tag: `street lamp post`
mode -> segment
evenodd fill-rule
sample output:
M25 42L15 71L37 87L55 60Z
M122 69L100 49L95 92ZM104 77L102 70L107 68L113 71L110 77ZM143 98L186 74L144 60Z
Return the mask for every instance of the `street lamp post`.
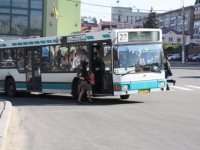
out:
M183 5L182 12L182 63L184 63L185 59L185 34L184 36L185 28L185 16L184 7Z

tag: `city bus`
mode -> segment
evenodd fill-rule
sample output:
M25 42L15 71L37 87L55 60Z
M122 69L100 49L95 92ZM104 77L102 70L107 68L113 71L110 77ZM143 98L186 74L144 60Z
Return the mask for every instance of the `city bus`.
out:
M81 68L81 64L83 61L87 61L89 70L94 73L95 83L94 85L90 85L92 96L118 96L122 99L128 99L130 95L157 92L166 90L166 83L165 74L163 66L162 31L160 29L118 29L114 30L109 30L74 34L58 36L43 37L4 41L0 42L0 91L4 91L9 96L15 96L19 93L28 93L35 92L47 94L53 93L62 94L71 94L76 100L80 91L80 80L77 75Z

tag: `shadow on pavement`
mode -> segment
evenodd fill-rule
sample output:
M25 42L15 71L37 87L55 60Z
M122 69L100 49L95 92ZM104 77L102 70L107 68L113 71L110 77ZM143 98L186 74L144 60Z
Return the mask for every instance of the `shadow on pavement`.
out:
M44 105L50 105L54 106L54 105L58 106L59 105L63 106L64 105L69 106L73 106L73 105L77 106L77 104L75 100L73 100L71 96L50 95L36 94L32 94L28 96L9 97L4 94L5 93L0 93L0 98L7 100L11 102L13 106L20 106L33 105L37 106ZM92 97L93 103L87 103L89 102L85 100L84 99L83 104L79 104L79 106L85 106L92 105L90 106L101 105L114 105L125 104L129 104L144 103L142 102L137 101L133 101L130 99L126 100L122 100L117 98L105 98L107 97L102 98L98 98L94 97L93 99Z
M181 78L200 78L200 76L181 76L183 77L178 77Z

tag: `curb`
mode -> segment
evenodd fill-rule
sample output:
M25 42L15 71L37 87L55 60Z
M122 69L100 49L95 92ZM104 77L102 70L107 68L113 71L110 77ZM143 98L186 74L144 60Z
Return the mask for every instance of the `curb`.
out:
M8 128L10 119L12 106L11 102L2 100L0 100L0 105L2 102L3 107L2 111L0 113L0 150L4 150L4 144L7 133Z

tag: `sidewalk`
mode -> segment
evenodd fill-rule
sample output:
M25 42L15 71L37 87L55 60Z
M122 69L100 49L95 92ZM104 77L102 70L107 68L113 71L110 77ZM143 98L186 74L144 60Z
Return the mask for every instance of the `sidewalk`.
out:
M4 148L4 143L7 132L8 127L10 119L11 114L12 104L8 101L6 101L2 99L0 99L0 150L3 150Z

